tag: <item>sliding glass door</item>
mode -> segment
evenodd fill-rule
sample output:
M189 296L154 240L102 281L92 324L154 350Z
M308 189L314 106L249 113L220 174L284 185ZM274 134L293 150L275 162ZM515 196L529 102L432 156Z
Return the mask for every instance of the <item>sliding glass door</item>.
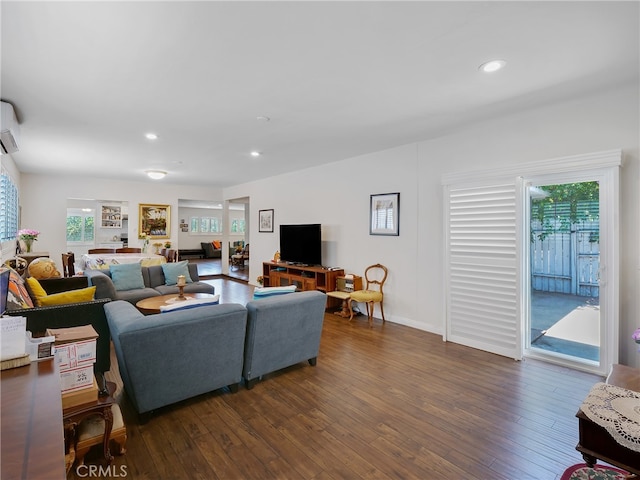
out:
M577 367L589 371L604 373L611 361L616 345L613 332L617 331L617 303L609 295L611 291L604 276L609 260L605 246L615 244L614 229L603 229L603 225L610 225L613 219L609 217L610 207L608 197L612 187L606 175L592 174L556 174L530 179L526 184L527 233L526 238L528 254L524 256L527 262L525 284L525 356L535 357ZM612 306L613 301L616 309L602 309L604 305Z

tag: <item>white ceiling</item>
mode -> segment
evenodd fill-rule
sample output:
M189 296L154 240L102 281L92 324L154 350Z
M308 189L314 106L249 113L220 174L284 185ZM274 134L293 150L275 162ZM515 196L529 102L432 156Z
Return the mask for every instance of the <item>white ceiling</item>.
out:
M21 172L70 173L114 179L146 181L145 169L164 169L170 174L160 182L224 187L442 135L473 122L639 80L639 2L336 2L148 2L17 2L1 1L2 30L1 97L15 106L21 126L21 147L13 157ZM496 57L509 62L503 71L490 75L479 73L477 66ZM142 136L151 130L161 137L153 143ZM264 153L257 160L249 155L251 149ZM258 115L271 117L269 122L257 121Z

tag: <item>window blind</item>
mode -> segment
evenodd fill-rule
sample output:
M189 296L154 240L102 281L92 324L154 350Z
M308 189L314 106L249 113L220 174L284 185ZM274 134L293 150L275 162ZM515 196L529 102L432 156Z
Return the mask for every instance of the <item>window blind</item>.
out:
M446 268L447 340L498 354L520 359L521 355L518 324L519 317L516 196L515 179L513 183L475 186L449 185L445 187L447 264Z
M3 167L0 171L0 242L16 239L18 230L18 211L19 207L18 190L12 179L6 170Z

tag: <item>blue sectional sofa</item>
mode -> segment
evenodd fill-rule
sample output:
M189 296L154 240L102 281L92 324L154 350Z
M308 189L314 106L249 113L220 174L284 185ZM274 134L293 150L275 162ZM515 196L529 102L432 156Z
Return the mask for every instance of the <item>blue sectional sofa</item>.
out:
M243 377L249 390L265 374L305 361L315 366L319 350L326 298L322 292L312 291L280 295L249 302L246 307L238 304L209 305L145 316L127 301L112 301L104 306L122 380L126 391L137 411L141 414L201 394L228 386L234 393Z
M245 347L243 373L247 388L251 389L260 378L264 375L307 360L312 366L316 365L322 331L326 301L326 295L316 290L275 296L247 302L247 332L245 340Z
M114 301L104 305L121 377L126 391L138 413L144 413L188 398L228 386L235 392L242 379L243 351L246 328L246 307L236 304L215 305L144 316L130 303L123 301Z
M138 288L126 290L118 290L111 277L110 270L86 270L85 275L89 278L90 284L97 286L95 299L108 298L112 300L126 300L134 305L140 300L154 296L173 294L179 294L178 286L174 285L166 285L165 278L161 264L147 267L143 266L141 268L144 284L143 288ZM188 263L187 266L192 283L188 283L184 289L185 293L202 293L215 294L215 289L212 285L199 281L199 277L196 263Z

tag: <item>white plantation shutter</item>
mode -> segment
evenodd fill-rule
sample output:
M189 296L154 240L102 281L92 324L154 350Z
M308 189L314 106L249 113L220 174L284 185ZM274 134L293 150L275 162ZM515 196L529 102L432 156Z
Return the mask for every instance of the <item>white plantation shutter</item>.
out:
M517 241L517 218L516 183L514 178L513 182L477 186L449 185L445 186L446 279L447 320L446 339L454 342L517 359L521 358L519 316L519 283Z

